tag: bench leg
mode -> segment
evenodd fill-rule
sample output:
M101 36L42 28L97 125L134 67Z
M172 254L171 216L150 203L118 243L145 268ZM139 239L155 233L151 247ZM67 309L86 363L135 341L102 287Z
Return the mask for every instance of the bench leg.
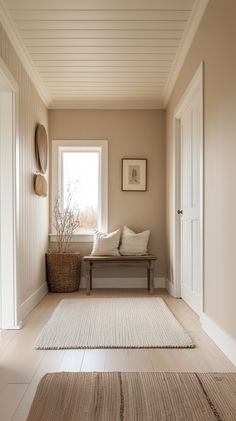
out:
M90 262L86 262L86 294L90 296L91 284L92 271L90 267Z
M90 277L90 290L92 290L92 272L93 264L94 263L90 262L90 269L89 273Z
M149 286L150 294L153 294L154 292L154 263L155 262L151 261L149 263Z
M147 273L147 290L150 291L150 261L148 262Z

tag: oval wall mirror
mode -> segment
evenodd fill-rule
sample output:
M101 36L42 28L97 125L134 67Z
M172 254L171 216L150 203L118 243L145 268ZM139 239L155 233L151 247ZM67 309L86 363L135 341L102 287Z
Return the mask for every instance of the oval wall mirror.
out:
M35 137L35 150L36 158L39 168L42 173L45 173L47 169L48 152L48 148L47 135L46 130L44 126L40 124L38 124L36 128Z

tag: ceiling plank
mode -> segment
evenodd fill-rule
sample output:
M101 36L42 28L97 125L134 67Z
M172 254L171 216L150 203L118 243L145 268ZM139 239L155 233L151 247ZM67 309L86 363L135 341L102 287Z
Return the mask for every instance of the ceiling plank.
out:
M148 68L155 67L153 68L159 67L170 68L171 64L171 60L133 60L129 59L123 60L82 60L84 61L78 60L69 60L63 59L65 60L45 60L47 61L34 60L35 65L39 68L45 68L49 67L54 68L60 67L69 68L94 67L124 67Z
M178 30L183 31L186 25L186 21L174 20L144 21L88 21L90 20L83 21L71 20L55 21L53 20L27 21L19 21L17 25L19 30L31 31L44 30L50 30L48 31L57 30L80 30L125 30L154 30L158 31L167 30Z
M80 10L97 9L98 7L98 0L66 0L41 0L36 2L36 8L44 10L59 9L63 10L70 9L78 9L78 5ZM194 0L173 0L145 0L145 8L150 9L169 9L178 8L184 10L191 10ZM144 4L143 0L119 0L119 2L108 0L99 0L99 9L125 9L123 10L132 9L144 9ZM32 9L34 5L32 0L7 0L8 8L12 10L17 9L23 10L28 9Z
M175 54L161 53L156 54L142 53L128 53L124 52L123 54L119 53L110 53L104 54L100 53L78 54L65 53L67 54L54 53L56 54L50 53L41 54L37 53L32 53L31 56L37 65L41 65L42 62L49 63L55 63L55 65L59 65L62 63L66 63L71 66L72 63L77 63L79 64L88 61L101 63L105 61L113 63L114 62L134 62L138 61L153 62L163 62L170 66Z
M156 100L156 95L155 93L147 94L143 94L143 95L139 92L135 94L136 93L125 92L127 93L122 93L118 92L114 94L113 92L106 92L97 93L93 92L89 93L88 92L86 93L77 93L68 95L68 96L63 93L58 93L54 94L54 99L58 99L58 98L66 100L87 98L94 99L99 99L103 100L107 98L111 98L111 99L115 100L119 98L122 99L133 99L135 98L139 100L144 98L147 100Z
M79 71L75 73L73 71L72 73L56 72L52 74L51 72L43 72L43 71L39 74L46 80L68 80L75 79L79 80L94 79L94 78L99 79L104 79L109 80L118 79L124 80L135 79L139 79L137 80L143 79L166 80L168 76L168 72L139 72L104 72L83 72Z
M125 76L119 77L103 77L99 76L87 77L61 77L63 78L57 77L52 77L44 76L44 82L46 86L49 82L58 83L65 85L68 83L85 83L89 82L96 83L105 81L107 83L113 82L138 83L142 83L147 81L150 83L160 83L164 84L167 79L167 77L163 78L148 77L147 76L143 77L135 77L132 75L129 77Z
M33 21L71 21L103 21L155 21L167 20L172 21L187 21L190 14L190 10L177 10L173 9L169 10L157 10L153 9L151 10L145 9L139 10L135 9L131 10L84 10L69 9L61 10L56 9L41 10L29 9L21 10L12 10L11 14L15 22L28 20Z
M28 47L29 52L31 53L33 57L37 54L52 54L55 56L59 54L65 55L78 54L139 54L157 54L168 55L176 53L176 47L163 46L159 47L151 46L105 46L48 46L35 46L33 47Z
M130 67L129 68L115 67L110 68L104 67L93 67L93 68L84 66L80 68L76 67L64 68L56 68L58 69L51 68L45 68L39 69L39 73L41 76L48 75L56 75L54 76L63 75L71 76L76 75L85 75L89 73L96 75L105 75L108 71L110 75L120 74L121 75L137 75L154 75L158 77L158 75L163 75L168 76L169 68L164 68L158 69L154 68L150 69Z
M72 81L74 80L63 81L63 87L85 86L137 86L137 87L141 85L146 86L163 86L163 82L161 81L153 81L155 80L148 81L148 79L144 80L129 80L131 81L123 80L110 80L108 81L105 79L101 80L89 80L83 81L85 80L79 81L78 80ZM44 79L45 83L46 86L50 86L61 87L62 85L60 81L56 81L54 80L48 81Z
M81 36L81 38L77 36L67 37L63 37L63 35L53 38L45 36L41 38L39 36L35 38L24 39L25 45L29 47L38 46L94 46L99 45L103 46L128 45L128 46L143 45L165 46L169 46L176 47L179 45L180 38L175 35L177 34L166 34L166 33L160 36L153 37L153 34L140 34L130 35L130 37L123 37L123 33L121 37L120 37L115 34L108 34L103 38L96 37L96 33L93 33L91 37L87 37Z

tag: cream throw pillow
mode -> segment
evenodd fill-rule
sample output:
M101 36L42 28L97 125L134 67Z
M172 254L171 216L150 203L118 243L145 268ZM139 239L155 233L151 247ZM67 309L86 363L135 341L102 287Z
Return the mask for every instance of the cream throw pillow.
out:
M120 254L123 255L143 255L147 254L147 247L150 234L150 230L147 230L140 233L136 233L126 226L124 226L122 234L122 240L120 248Z
M91 254L94 255L118 255L120 254L118 249L120 240L121 233L121 229L116 230L116 231L106 234L96 231L94 235L94 241L93 248Z

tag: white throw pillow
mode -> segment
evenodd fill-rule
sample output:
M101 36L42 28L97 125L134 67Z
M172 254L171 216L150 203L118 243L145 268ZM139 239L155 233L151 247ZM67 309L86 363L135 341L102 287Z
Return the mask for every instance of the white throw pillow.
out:
M150 230L147 230L140 233L136 233L126 226L124 226L122 234L122 240L120 248L120 254L123 255L143 255L147 254L147 247L150 234Z
M91 254L94 255L118 255L120 254L118 249L120 241L121 231L121 229L116 230L116 231L106 234L96 231L94 235L94 241L93 248Z

